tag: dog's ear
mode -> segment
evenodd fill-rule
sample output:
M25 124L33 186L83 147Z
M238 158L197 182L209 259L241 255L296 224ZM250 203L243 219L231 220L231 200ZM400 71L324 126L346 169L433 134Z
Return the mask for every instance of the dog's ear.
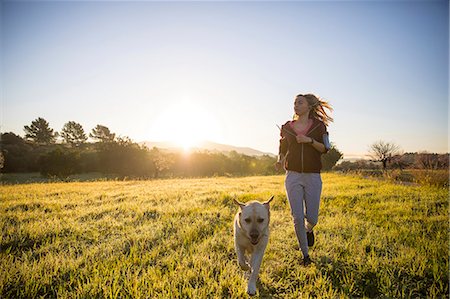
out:
M269 207L270 202L274 199L274 198L273 194L270 198L270 199L263 203L265 206Z
M234 202L238 205L239 205L241 209L245 206L245 204L240 202L235 198L233 198Z

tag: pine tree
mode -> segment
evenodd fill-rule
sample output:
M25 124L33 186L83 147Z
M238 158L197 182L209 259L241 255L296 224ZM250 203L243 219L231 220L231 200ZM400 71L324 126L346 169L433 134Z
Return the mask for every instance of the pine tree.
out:
M25 138L34 142L38 144L50 144L55 143L58 133L49 127L49 123L43 118L40 117L32 122L30 126L24 126Z
M110 132L109 128L105 127L107 126L97 125L92 131L89 136L92 138L97 140L101 142L110 142L114 141L115 137L115 134Z
M68 121L64 126L61 132L61 136L63 139L65 143L69 144L73 147L74 146L79 146L87 141L87 137L81 124L77 123L73 121Z

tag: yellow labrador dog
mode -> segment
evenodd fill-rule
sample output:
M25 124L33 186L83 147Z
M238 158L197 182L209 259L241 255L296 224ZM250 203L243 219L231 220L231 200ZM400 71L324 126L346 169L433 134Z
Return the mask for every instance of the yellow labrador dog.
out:
M236 251L239 265L245 271L251 270L250 278L248 282L247 293L250 295L256 295L256 283L265 250L268 243L269 235L269 224L270 216L269 203L274 199L273 195L270 199L263 203L256 201L252 201L245 204L240 202L235 199L234 201L238 204L240 208L234 219L234 238ZM251 254L250 263L247 261L246 253Z

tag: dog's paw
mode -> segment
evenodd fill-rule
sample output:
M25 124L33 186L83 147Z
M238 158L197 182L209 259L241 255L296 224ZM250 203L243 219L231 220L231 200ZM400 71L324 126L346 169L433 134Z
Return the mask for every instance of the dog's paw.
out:
M256 285L250 284L249 284L247 288L247 294L251 296L257 295L256 294L256 290L257 292Z
M239 267L240 266L242 270L247 271L251 270L250 269L250 265L249 267L248 263L239 263Z

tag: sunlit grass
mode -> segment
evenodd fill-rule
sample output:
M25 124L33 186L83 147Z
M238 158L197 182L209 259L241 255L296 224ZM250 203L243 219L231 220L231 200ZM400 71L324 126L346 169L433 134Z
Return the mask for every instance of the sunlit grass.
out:
M245 201L275 195L271 216L271 236L260 273L259 296L276 298L323 297L333 298L360 297L444 297L448 295L448 189L433 187L407 186L334 174L323 174L324 185L319 222L316 231L316 244L311 253L315 265L306 269L300 265L301 255L298 248L283 185L284 176L236 178L221 178L110 182L59 183L0 186L0 219L2 234L0 257L0 298L16 297L111 298L239 298L245 296L245 279L236 262L232 236L232 220L236 211L232 197Z

